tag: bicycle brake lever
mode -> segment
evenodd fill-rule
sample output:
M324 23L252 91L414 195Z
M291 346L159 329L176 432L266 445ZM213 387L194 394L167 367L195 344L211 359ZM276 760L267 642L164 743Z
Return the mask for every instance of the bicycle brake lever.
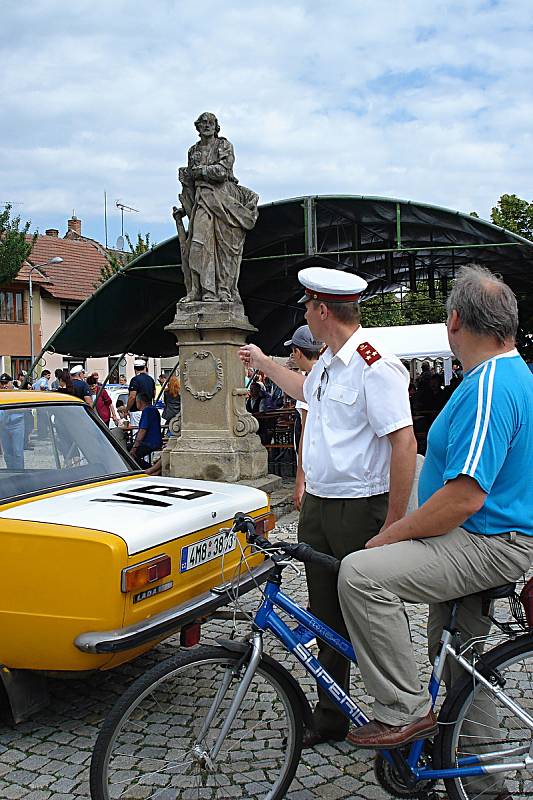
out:
M287 566L293 569L297 576L301 576L301 569L291 560L281 560L276 562L276 564L285 567Z

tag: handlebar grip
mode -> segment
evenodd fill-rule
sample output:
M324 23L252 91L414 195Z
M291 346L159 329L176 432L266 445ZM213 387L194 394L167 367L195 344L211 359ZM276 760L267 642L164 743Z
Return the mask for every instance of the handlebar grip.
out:
M290 555L294 558L304 563L312 563L322 567L331 572L338 573L341 562L334 557L317 551L312 547L305 543L301 543L290 546Z

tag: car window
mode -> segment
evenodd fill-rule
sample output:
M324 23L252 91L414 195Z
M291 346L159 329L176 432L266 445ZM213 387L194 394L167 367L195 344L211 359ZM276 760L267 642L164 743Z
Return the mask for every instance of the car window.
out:
M91 480L132 471L132 467L96 422L86 407L81 405L49 404L31 408L22 406L0 406L0 501L20 495L87 480Z

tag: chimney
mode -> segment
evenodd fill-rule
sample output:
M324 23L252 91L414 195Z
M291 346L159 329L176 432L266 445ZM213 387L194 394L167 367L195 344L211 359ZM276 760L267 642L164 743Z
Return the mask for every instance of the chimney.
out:
M67 221L68 227L68 232L76 235L81 237L81 221L74 215Z
M45 235L51 237L55 237L56 239L59 235L59 233L58 229L48 229L45 231Z

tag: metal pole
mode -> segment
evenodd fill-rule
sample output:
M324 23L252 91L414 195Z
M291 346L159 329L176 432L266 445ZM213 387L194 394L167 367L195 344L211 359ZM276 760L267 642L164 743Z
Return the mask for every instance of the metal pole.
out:
M31 357L30 370L29 378L32 379L32 373L34 358L34 349L33 326L33 305L32 282L32 276L33 266L29 271L29 314L30 336L30 353Z
M108 244L108 237L107 214L107 194L105 190L104 193L104 216L105 238L105 246L107 250Z

